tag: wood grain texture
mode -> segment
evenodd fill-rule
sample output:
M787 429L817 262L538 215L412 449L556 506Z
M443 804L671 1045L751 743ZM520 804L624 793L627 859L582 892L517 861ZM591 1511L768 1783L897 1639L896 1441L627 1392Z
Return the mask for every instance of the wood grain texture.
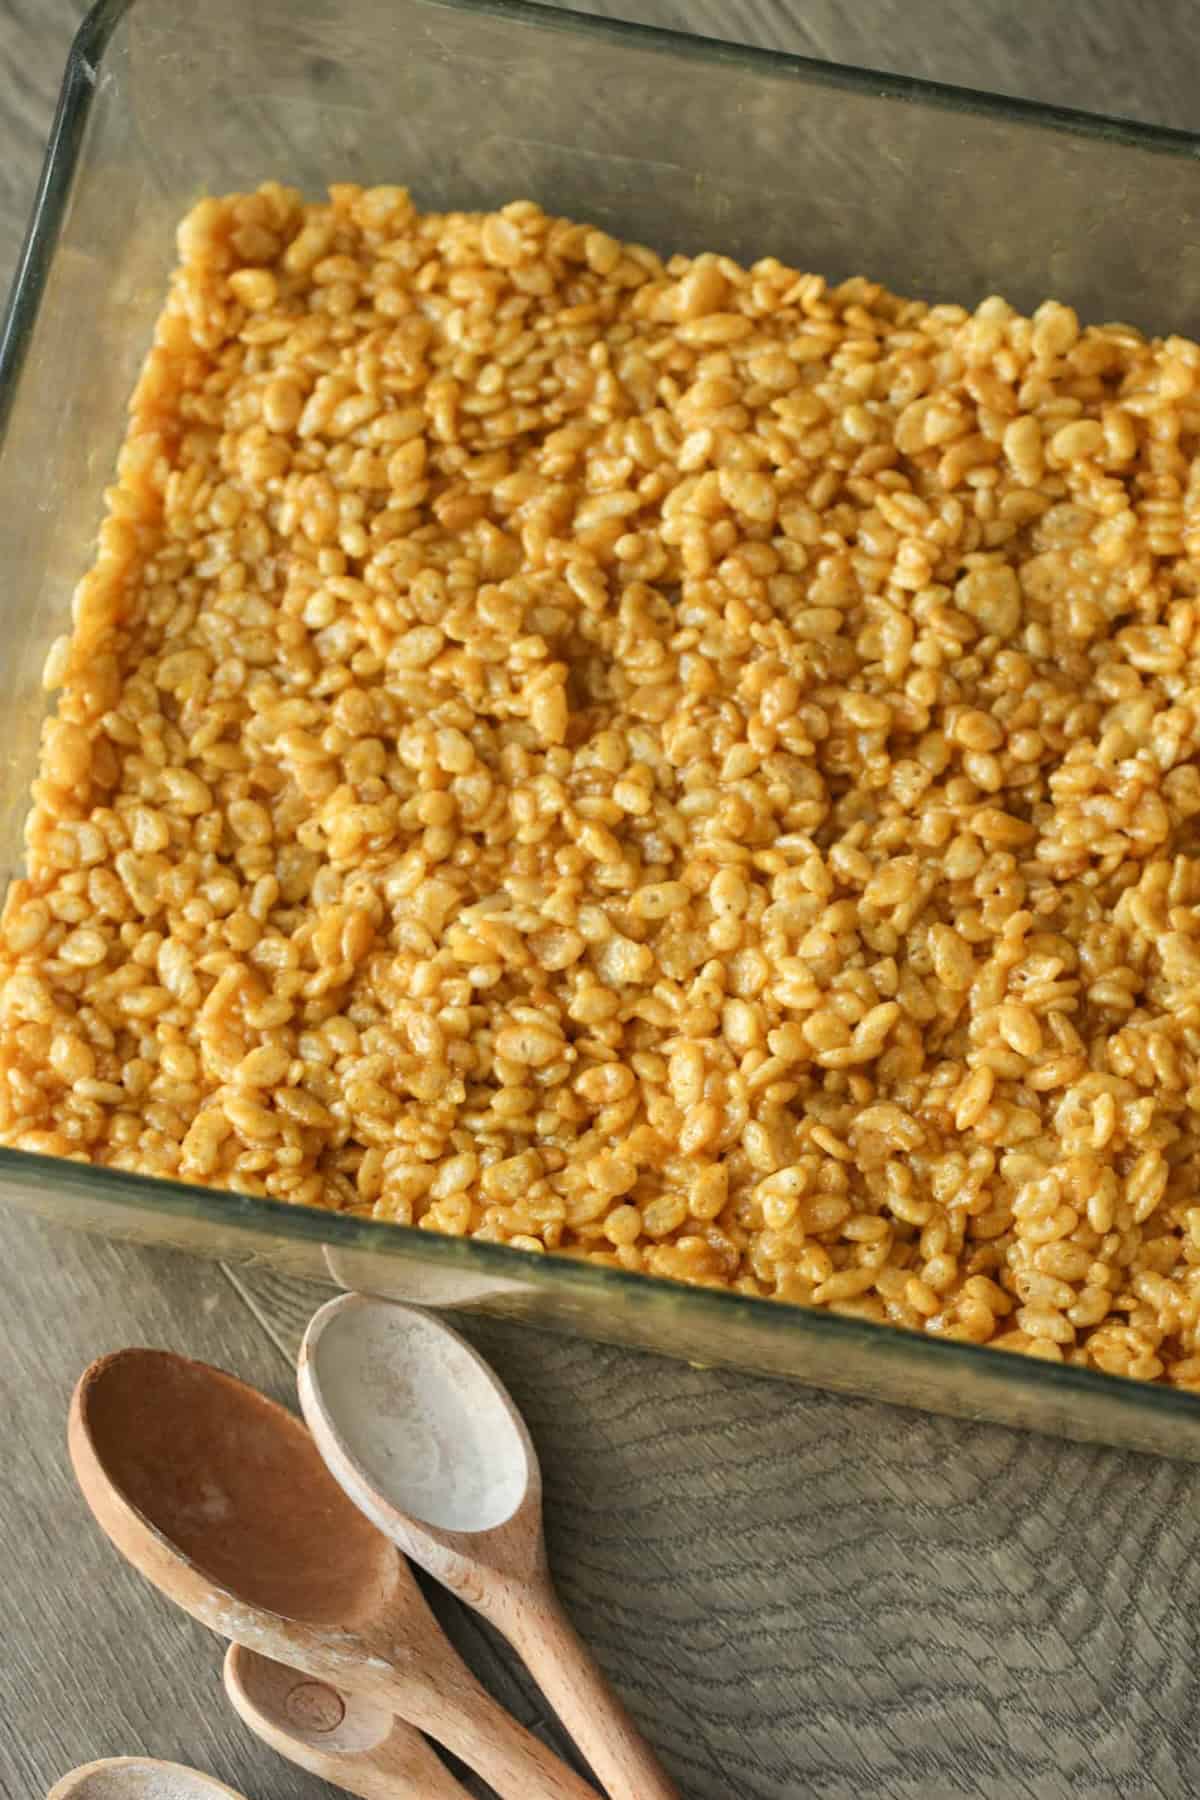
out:
M566 0L570 10L732 40L779 51L1186 129L1200 129L1200 95L1194 75L1200 25L1193 0L1156 0L1141 7L1127 0L855 0L652 0Z
M1191 1552L1200 1471L835 1399L479 1320L461 1325L502 1374L528 1419L544 1465L550 1558L571 1615L691 1800L953 1800L1183 1800L1200 1790L1200 1564ZM122 1566L87 1518L68 1469L62 1435L70 1386L87 1360L122 1343L157 1342L224 1365L292 1404L291 1359L318 1292L272 1278L71 1236L7 1215L0 1287L0 1649L0 1797L39 1796L71 1765L118 1752L153 1754L202 1766L257 1800L319 1800L325 1785L279 1762L218 1704L220 1646ZM580 8L1198 129L1200 21L1191 0L1061 0L1038 7L986 0L582 0ZM14 264L78 0L0 0L0 279ZM492 1693L562 1750L539 1695L494 1634L441 1595L430 1596L439 1616Z

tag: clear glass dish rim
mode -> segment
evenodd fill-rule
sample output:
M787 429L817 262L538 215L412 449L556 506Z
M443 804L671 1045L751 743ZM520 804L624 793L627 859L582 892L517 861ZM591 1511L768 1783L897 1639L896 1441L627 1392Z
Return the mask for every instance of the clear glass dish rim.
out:
M612 1296L615 1310L684 1309L704 1328L717 1362L723 1325L737 1320L754 1331L806 1341L835 1359L839 1347L893 1356L948 1387L959 1372L964 1384L1017 1385L1047 1398L1136 1403L1163 1420L1194 1427L1200 1419L1200 1395L1154 1383L1028 1358L793 1304L669 1281L558 1255L546 1256L480 1240L448 1237L410 1227L0 1148L0 1200L14 1184L45 1194L59 1192L145 1217L149 1213L335 1250L411 1256L516 1285ZM1200 135L1196 134L708 38L515 0L422 0L423 4L733 67L744 67L869 97L994 118L1001 121L1200 161ZM97 0L80 24L70 50L35 201L0 329L0 443L4 436L78 166L105 49L122 18L144 0Z

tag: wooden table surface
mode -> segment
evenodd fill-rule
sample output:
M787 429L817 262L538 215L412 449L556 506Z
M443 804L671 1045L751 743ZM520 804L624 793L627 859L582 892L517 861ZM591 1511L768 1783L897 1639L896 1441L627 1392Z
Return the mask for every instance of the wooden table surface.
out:
M692 1800L902 1800L1181 1798L1200 1791L1200 1560L1193 1553L1200 1471L872 1406L483 1322L469 1328L524 1407L545 1464L550 1550L570 1609ZM33 1800L70 1766L104 1755L144 1752L202 1766L257 1800L315 1800L330 1790L263 1751L221 1707L218 1644L118 1563L76 1497L62 1439L69 1388L89 1358L125 1343L164 1344L219 1363L290 1400L290 1363L314 1293L267 1277L66 1234L5 1214L0 1310L0 1797ZM1200 20L1188 0L858 0L624 0L598 10L1200 130ZM14 266L78 0L0 0L0 280ZM443 1604L440 1612L480 1674L522 1717L550 1737L538 1696L483 1629Z

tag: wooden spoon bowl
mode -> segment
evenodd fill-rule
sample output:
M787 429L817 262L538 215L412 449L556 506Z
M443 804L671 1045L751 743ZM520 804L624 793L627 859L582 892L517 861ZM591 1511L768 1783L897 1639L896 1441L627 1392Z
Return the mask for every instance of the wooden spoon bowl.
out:
M371 1619L382 1593L393 1594L402 1576L393 1548L345 1496L328 1472L301 1420L237 1378L172 1353L134 1348L102 1359L85 1372L72 1409L69 1446L86 1497L141 1545L151 1579L163 1587L167 1573L194 1599L189 1609L217 1628L218 1592L245 1606L313 1627L350 1627Z
M150 1758L123 1757L100 1760L77 1768L60 1779L50 1791L46 1800L243 1800L243 1796L216 1779L185 1766Z

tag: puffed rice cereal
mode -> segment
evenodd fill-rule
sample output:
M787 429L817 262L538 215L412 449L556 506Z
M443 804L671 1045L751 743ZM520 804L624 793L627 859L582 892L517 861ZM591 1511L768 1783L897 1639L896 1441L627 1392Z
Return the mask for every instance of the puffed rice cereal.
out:
M1082 328L1069 306L930 305L762 261L659 255L519 201L490 216L418 214L404 189L337 186L320 206L274 183L254 194L202 201L179 229L179 266L137 391L97 556L46 670L58 704L46 724L21 878L3 911L0 1138L21 1149L576 1256L1193 1388L1200 1387L1200 612L1200 346L1114 324Z

